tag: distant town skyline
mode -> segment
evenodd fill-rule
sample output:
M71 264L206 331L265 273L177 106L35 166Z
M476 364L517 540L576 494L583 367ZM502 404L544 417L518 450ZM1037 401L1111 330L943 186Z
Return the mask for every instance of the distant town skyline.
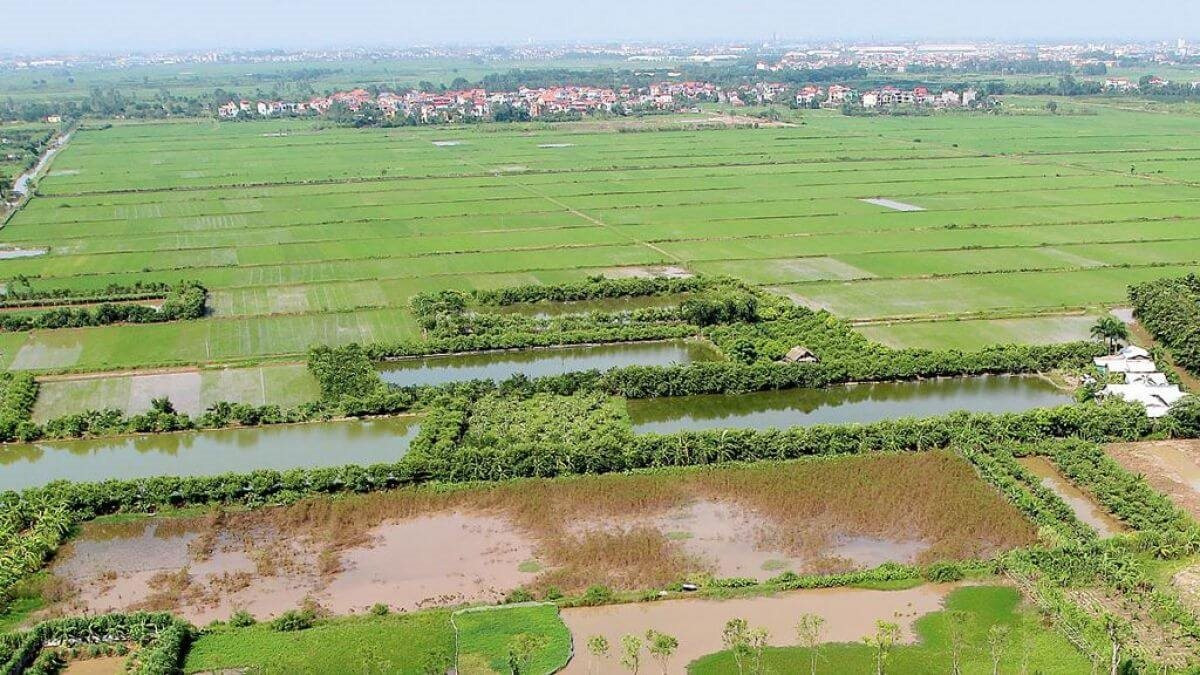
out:
M456 3L368 0L350 4L299 0L287 4L257 0L209 0L203 3L165 3L155 0L109 0L103 4L83 0L37 3L0 0L0 15L21 18L15 30L7 30L1 50L46 53L70 51L128 51L182 49L255 49L379 45L519 43L526 41L701 41L722 39L756 41L765 39L893 41L908 40L1174 40L1200 24L1200 4L1168 0L1143 0L1132 12L1128 3L1115 0L1010 0L1006 2L971 2L963 0L841 0L837 2L770 0L716 2L712 0L611 0L601 3L524 0L502 3L471 0Z

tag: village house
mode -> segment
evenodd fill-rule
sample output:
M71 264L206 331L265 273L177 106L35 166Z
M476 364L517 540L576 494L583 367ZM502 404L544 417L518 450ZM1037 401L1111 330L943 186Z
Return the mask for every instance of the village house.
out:
M1105 385L1096 395L1100 398L1115 397L1144 406L1148 416L1155 418L1166 415L1172 406L1186 395L1177 385L1170 384L1166 375L1158 370L1147 350L1133 345L1125 346L1115 354L1094 358L1094 364L1105 374L1124 374L1125 383L1114 383Z
M1110 91L1127 92L1138 89L1138 84L1129 80L1128 78L1120 77L1110 77L1105 79L1104 89Z
M1132 345L1128 345L1111 355L1094 358L1094 365L1106 373L1119 373L1123 374L1134 373L1152 373L1158 370L1150 356L1149 352L1143 348Z

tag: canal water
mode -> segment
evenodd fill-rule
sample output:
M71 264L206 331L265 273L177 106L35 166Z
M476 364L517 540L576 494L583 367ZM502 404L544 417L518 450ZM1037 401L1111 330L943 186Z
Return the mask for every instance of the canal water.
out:
M1037 376L981 376L910 381L853 384L817 389L798 389L762 392L740 395L710 395L628 401L628 408L636 433L670 433L679 431L721 428L748 428L761 429L824 424L867 423L893 418L943 415L958 410L999 413L1068 404L1074 400L1070 393Z
M11 445L0 447L0 490L23 489L62 479L81 482L161 476L199 476L233 472L244 473L259 469L281 470L358 464L363 465L396 461L406 453L419 428L418 419L413 417L388 418L231 429Z
M1125 526L1101 507L1093 498L1068 480L1049 459L1039 456L1030 456L1018 460L1022 466L1039 478L1042 484L1060 497L1072 510L1078 519L1096 530L1101 537L1106 537L1126 531Z
M641 342L463 354L407 359L385 362L379 366L382 379L389 383L405 386L418 385L435 385L476 379L505 380L519 373L534 378L595 369L600 370L637 365L662 366L692 362L722 360L720 354L710 345L696 341L675 340L656 342Z

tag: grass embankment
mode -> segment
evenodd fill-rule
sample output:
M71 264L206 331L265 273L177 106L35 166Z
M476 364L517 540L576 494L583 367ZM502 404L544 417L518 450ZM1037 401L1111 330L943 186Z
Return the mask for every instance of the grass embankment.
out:
M411 614L325 619L305 631L280 632L263 623L241 628L221 627L202 634L191 647L184 665L185 673L237 668L263 674L278 673L318 675L353 672L421 675L430 672L442 672L454 664L455 636L449 610L429 610ZM459 629L459 672L506 672L510 642L519 633L544 638L543 646L534 653L531 672L549 672L565 664L571 643L570 636L552 604L461 613L454 620Z
M962 673L993 673L993 658L988 635L999 625L1008 631L997 650L1001 672L1033 672L1047 675L1089 672L1091 665L1060 634L1043 628L1033 612L1020 606L1020 594L1010 587L966 587L949 595L945 610L925 615L916 622L917 644L894 647L887 659L887 672L891 675L914 673L951 672L952 652L959 651ZM866 673L875 671L875 651L865 644L830 644L819 647L817 655L817 673ZM801 647L781 647L764 650L765 672L786 673L809 672L812 651ZM690 675L722 675L737 671L732 654L726 651L701 658L688 666ZM794 641L791 636L773 636L778 640Z

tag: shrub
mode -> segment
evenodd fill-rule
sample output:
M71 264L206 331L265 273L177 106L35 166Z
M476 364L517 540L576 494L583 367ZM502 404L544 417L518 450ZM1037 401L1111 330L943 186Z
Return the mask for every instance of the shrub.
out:
M285 612L278 617L271 621L270 625L273 630L284 632L290 632L306 630L312 627L315 617L314 611L306 610L290 610Z
M503 600L503 604L511 604L529 602L535 600L534 596L528 589L522 588L516 588L507 594Z
M231 616L228 623L231 627L242 628L253 625L257 622L254 616L245 610L236 610Z
M582 606L597 606L607 604L613 601L615 596L612 590L606 586L602 585L594 585L587 588L580 600L578 604Z

